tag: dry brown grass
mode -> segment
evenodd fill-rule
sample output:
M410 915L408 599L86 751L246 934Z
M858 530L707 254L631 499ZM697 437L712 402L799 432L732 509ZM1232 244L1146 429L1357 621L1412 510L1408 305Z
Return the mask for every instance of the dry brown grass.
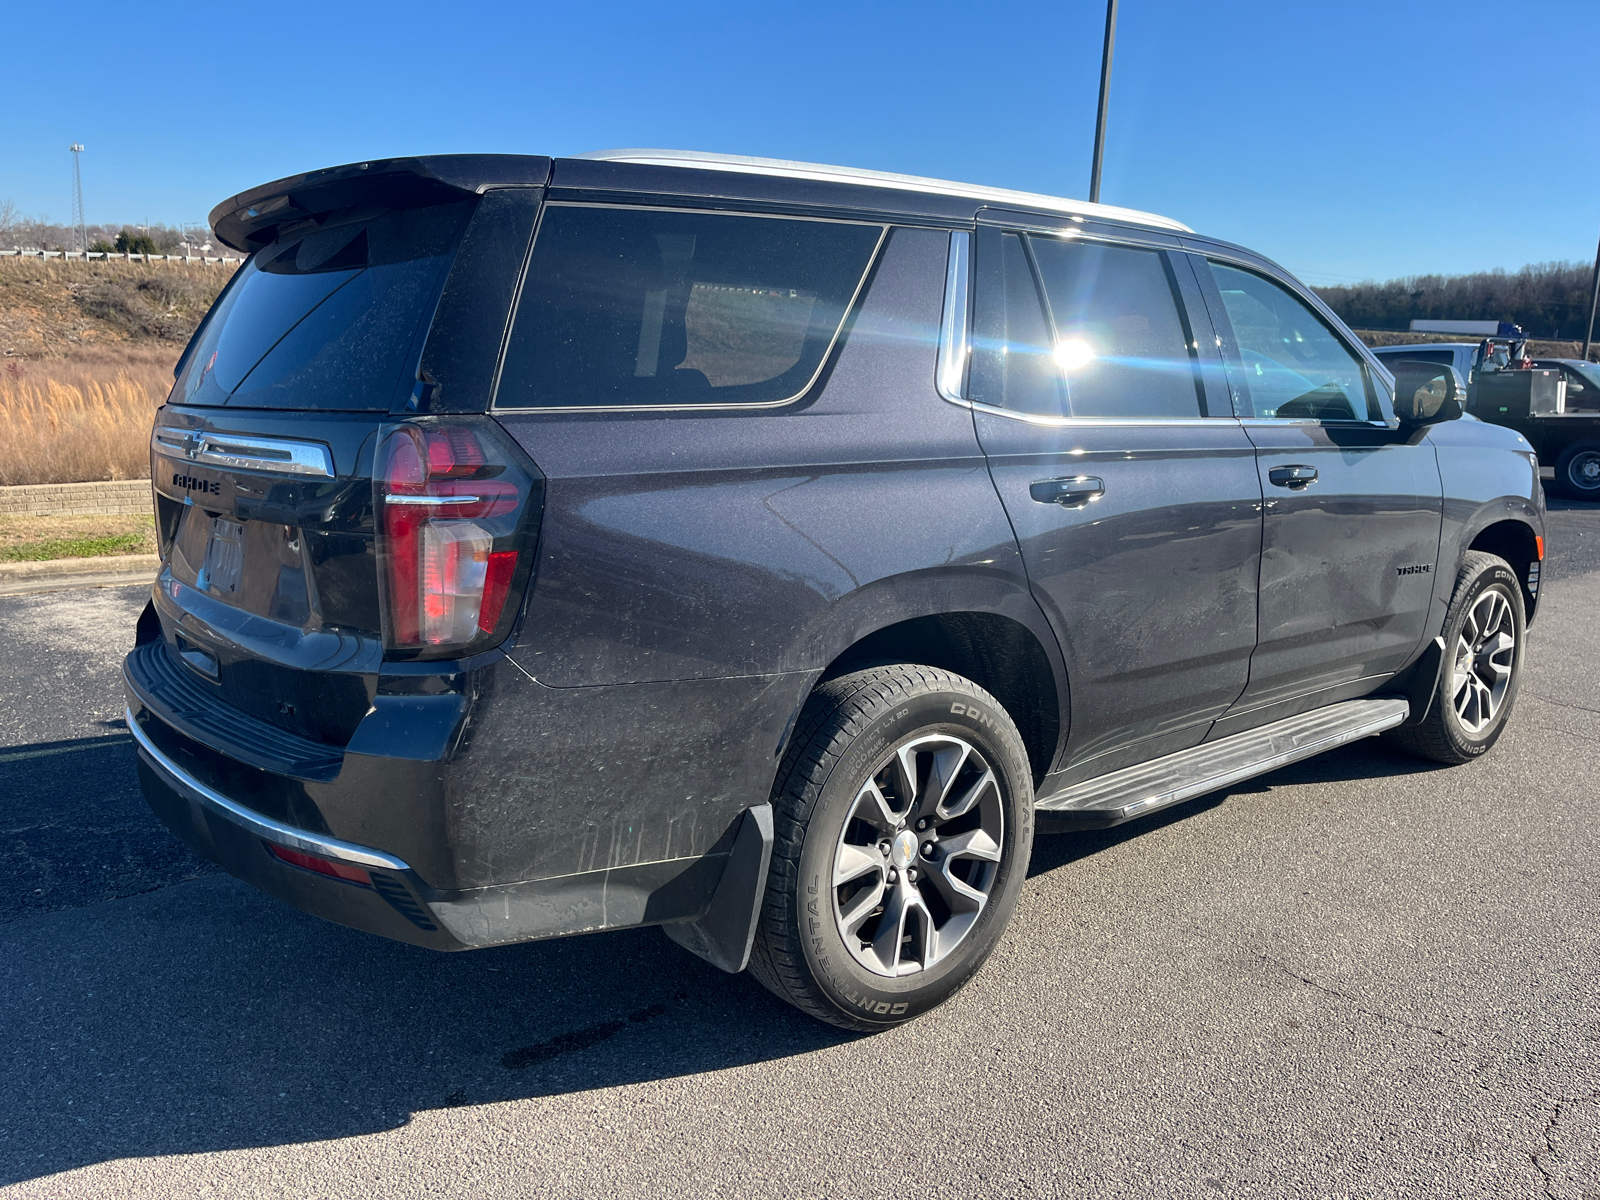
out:
M54 360L24 364L13 360L0 367L0 447L0 485L97 481L149 477L148 443L153 414L171 387L170 354L146 359L124 353L113 359Z

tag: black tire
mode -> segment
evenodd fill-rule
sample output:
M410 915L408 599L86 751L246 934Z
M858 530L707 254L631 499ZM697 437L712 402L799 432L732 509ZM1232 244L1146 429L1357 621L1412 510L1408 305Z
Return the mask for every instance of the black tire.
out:
M1553 481L1554 490L1566 498L1587 501L1600 501L1600 442L1585 442L1572 445L1563 450L1558 458Z
M860 671L821 683L805 705L774 786L775 848L749 969L768 989L810 1015L841 1028L871 1032L902 1024L944 1002L977 972L1004 932L1027 872L1033 837L1033 780L1026 750L1012 719L991 695L967 679L941 669L892 664ZM836 869L858 845L883 853L883 864L871 866L865 883L836 885ZM977 833L954 831L964 822L987 840L998 822L1004 826L995 842L998 862L982 862L955 852L944 857L946 848L977 846ZM914 773L928 783L910 786L899 834L878 841L877 821L899 819L894 781ZM978 797L962 818L924 817L940 778L952 812L966 797ZM937 926L939 907L952 894L961 905L979 904L975 914L944 906L945 926ZM845 942L849 915L862 910L871 913L855 930L854 949ZM951 892L953 876L986 896L982 902ZM877 808L867 781L878 783L889 801ZM887 925L891 909L910 913L898 926ZM913 972L890 976L868 963ZM911 761L914 772L895 775L897 763ZM912 857L902 860L908 835ZM931 821L925 834L915 821ZM953 931L940 957L946 929Z
M1515 704L1525 652L1525 614L1521 582L1506 560L1487 553L1471 550L1463 556L1442 633L1445 648L1437 682L1426 717L1418 723L1403 725L1385 735L1395 745L1418 756L1453 765L1472 761L1491 749L1503 731ZM1483 697L1493 690L1483 680L1495 678L1482 653L1473 653L1480 615L1497 595L1506 609L1495 628L1505 627L1515 641L1508 655L1503 649L1495 654L1495 661L1511 669L1492 712ZM1464 662L1473 667L1469 672L1460 668Z

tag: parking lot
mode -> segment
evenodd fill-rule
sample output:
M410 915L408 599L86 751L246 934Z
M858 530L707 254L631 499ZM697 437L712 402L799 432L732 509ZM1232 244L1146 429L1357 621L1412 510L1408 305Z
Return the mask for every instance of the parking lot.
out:
M1370 740L1106 834L1042 837L1012 928L978 981L928 1018L868 1039L815 1025L744 977L722 976L651 929L451 956L389 943L304 916L193 859L143 808L122 716L118 668L143 598L138 588L87 589L0 599L0 779L0 1031L0 1188L6 1196L900 1196L1211 1195L1592 1197L1600 1194L1600 630L1600 509L1552 502L1545 592L1510 730L1487 760L1452 770L1407 759Z

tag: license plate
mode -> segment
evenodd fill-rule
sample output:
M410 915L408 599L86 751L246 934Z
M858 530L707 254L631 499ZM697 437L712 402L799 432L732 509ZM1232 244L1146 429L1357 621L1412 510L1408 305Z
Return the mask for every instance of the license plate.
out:
M197 581L199 589L229 596L237 592L241 579L243 551L243 524L226 518L213 518L203 566Z

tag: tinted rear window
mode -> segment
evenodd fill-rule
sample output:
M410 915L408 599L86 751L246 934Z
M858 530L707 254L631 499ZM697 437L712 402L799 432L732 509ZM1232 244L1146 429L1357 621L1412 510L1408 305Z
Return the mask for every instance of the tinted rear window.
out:
M254 255L218 299L186 357L172 399L185 403L285 409L387 410L404 378L474 201L454 204L349 214L289 232Z
M1431 363L1453 365L1455 361L1455 354L1450 351L1427 351L1407 352L1404 348L1386 349L1374 351L1387 365L1399 360L1421 361Z
M834 341L882 236L881 226L816 220L595 206L550 205L540 225L495 401L502 408L771 403L795 397L809 385Z

